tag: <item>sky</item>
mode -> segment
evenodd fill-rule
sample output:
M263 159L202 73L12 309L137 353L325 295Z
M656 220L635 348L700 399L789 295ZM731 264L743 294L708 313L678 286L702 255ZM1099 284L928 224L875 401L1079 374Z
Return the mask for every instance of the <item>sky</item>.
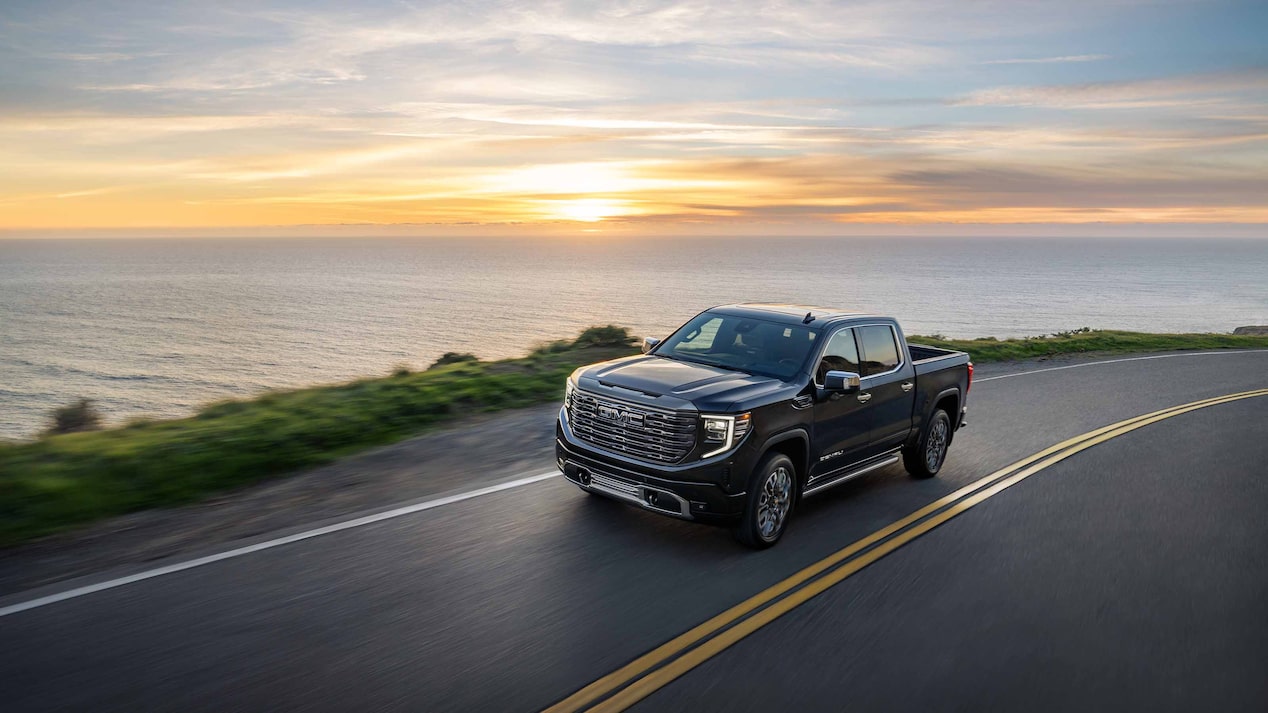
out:
M1268 3L1193 2L902 0L875 2L222 2L75 2L6 0L0 14L0 229L5 235L187 234L375 232L441 234L587 231L620 234L760 234L1113 233L1268 235Z

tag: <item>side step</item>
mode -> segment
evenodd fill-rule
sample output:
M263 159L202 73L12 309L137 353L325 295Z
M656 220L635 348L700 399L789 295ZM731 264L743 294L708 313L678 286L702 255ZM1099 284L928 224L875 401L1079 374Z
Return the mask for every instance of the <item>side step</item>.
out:
M896 463L900 460L896 451L878 457L878 460L874 460L834 475L825 477L822 481L812 481L803 492L802 496L809 496L843 483L870 472Z

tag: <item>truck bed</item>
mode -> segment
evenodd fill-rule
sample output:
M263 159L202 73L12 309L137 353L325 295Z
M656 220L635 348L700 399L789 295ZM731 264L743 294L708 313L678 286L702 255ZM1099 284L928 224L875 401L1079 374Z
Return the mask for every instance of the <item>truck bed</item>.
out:
M944 349L923 345L909 343L908 346L913 365L918 376L943 368L965 364L969 361L969 355L965 352Z

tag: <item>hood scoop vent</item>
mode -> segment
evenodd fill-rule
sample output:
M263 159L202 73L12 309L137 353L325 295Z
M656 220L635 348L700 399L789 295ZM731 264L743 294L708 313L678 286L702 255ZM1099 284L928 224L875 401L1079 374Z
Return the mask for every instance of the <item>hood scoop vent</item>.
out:
M662 393L628 387L600 379L599 382L603 386L617 390L621 390L633 393L636 393L656 398L662 396Z

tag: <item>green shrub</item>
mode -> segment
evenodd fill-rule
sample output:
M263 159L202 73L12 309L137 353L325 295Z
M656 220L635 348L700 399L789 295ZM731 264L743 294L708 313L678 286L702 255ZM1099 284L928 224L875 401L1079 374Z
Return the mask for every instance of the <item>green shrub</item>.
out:
M635 345L637 339L630 334L629 329L609 324L605 326L598 326L585 329L572 344L577 347L623 347Z
M46 432L49 435L74 433L100 429L102 419L92 400L82 398L73 403L56 409L52 412L52 422Z
M470 353L446 352L427 368L432 369L437 367L455 364L471 362L477 362L480 360L475 355Z
M535 356L554 354L565 352L576 348L576 342L573 340L557 340L540 344L534 347L530 355Z

